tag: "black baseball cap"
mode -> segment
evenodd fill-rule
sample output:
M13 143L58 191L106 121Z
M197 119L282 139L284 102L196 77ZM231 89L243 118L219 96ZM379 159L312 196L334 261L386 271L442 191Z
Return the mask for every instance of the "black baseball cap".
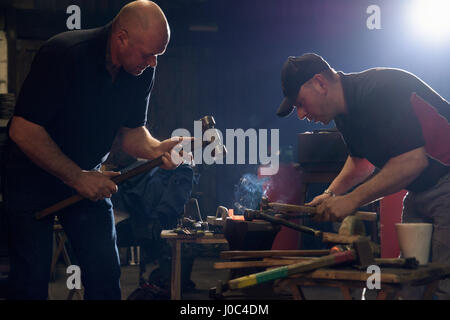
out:
M300 56L289 56L283 66L281 73L281 81L284 98L276 113L279 117L287 117L294 109L294 105L299 91L302 85L312 78L317 74L327 70L331 70L330 65L319 55L312 53L307 53Z

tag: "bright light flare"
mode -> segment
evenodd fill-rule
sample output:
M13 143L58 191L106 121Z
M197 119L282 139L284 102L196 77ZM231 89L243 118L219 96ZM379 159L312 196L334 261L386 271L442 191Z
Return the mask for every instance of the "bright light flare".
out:
M411 16L410 20L417 33L426 38L433 41L444 42L448 42L450 35L450 20L449 16L450 10L450 0L417 0L411 4Z

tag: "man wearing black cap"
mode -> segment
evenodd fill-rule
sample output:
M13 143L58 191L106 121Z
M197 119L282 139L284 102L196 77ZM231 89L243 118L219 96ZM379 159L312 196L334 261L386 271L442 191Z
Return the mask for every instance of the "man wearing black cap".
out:
M319 220L341 220L363 205L404 189L409 190L404 202L402 221L407 222L432 222L434 226L432 241L432 261L450 263L450 105L430 87L412 74L402 70L386 68L376 68L357 73L348 74L334 71L323 58L315 54L305 54L298 57L289 57L283 67L281 76L283 92L285 97L277 111L278 116L288 116L295 108L299 118L327 124L334 120L349 150L349 157L340 173L323 194L313 199L308 205L317 206ZM448 280L441 283L436 293L439 298L450 299L450 284ZM366 182L376 167L381 170ZM348 191L365 180L365 182L350 192Z

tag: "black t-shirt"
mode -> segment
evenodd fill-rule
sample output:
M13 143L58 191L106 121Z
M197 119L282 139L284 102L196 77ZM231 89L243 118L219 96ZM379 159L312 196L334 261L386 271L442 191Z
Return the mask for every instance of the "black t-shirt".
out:
M34 59L29 73L22 87L15 109L15 116L19 116L44 127L63 153L85 170L91 170L105 160L114 139L120 127L134 128L146 125L147 109L154 76L154 68L148 68L139 76L134 76L121 69L114 82L106 68L106 51L111 24L99 28L65 32L50 38L40 49ZM8 143L7 167L39 170L20 150L10 139Z
M344 92L348 113L336 116L335 121L338 129L343 137L351 155L355 157L365 158L378 168L382 168L390 159L399 155L420 147L425 147L429 162L429 166L405 189L413 191L424 191L436 183L439 178L450 171L450 104L427 85L413 74L398 69L376 68L357 73L349 74L339 73Z

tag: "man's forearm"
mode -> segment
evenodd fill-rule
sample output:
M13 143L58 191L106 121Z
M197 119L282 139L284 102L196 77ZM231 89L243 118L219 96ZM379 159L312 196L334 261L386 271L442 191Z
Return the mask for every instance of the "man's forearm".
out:
M21 117L14 117L12 121L9 133L11 138L28 157L37 165L58 178L68 185L72 185L82 170L79 166L67 157L60 149L42 126L33 123Z
M338 195L344 194L353 187L363 181L373 173L374 167L370 162L365 159L361 158L357 158L349 156L346 161L341 171L337 177L333 181L329 186L329 190Z
M159 150L160 145L160 141L154 138L148 131L145 127L140 127L131 129L127 128L122 128L119 134L122 141L121 145L124 151L135 158L152 159L156 158L162 154Z
M349 199L355 202L358 207L362 206L383 197L399 191L414 181L426 167L429 164L423 148L419 148L396 157L389 160L379 173L365 183L361 185L352 192L348 194Z

